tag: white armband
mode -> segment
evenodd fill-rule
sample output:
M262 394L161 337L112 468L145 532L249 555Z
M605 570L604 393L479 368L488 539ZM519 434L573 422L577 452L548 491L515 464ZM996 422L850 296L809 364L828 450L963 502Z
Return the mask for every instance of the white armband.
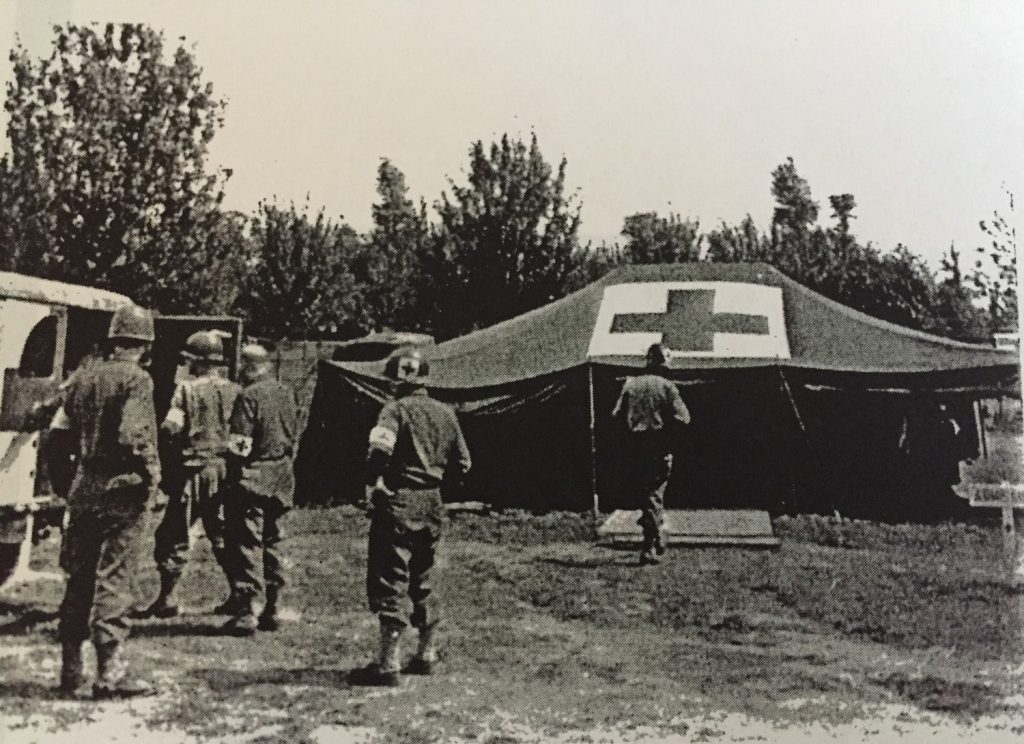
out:
M170 424L178 430L182 429L184 427L185 419L185 412L180 408L172 407L168 412L165 418L165 423Z
M51 429L69 430L71 427L70 421L64 408L65 407L60 407L51 421L50 426Z
M393 451L396 441L396 434L389 429L379 426L375 426L371 431L369 437L369 445L371 449L377 449L385 452L389 454Z

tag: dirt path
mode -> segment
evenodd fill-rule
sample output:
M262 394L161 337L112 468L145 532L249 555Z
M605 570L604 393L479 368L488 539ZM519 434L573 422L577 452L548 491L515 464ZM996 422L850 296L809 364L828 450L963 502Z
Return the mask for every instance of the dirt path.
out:
M446 604L452 609L443 639L445 662L435 678L408 678L398 691L350 687L346 674L371 656L377 629L362 604L364 522L348 511L293 514L287 546L291 557L288 620L280 632L239 640L214 633L220 619L201 612L220 598L215 566L201 543L187 573L184 617L140 624L129 648L141 671L161 684L159 697L125 704L59 700L52 691L58 672L58 649L53 637L60 584L52 579L3 591L0 601L0 743L40 742L461 742L612 742L1019 741L1024 735L1024 669L1011 668L981 642L962 647L944 624L961 608L968 633L997 633L1000 624L979 625L978 603L1005 612L1011 604L974 564L945 573L941 581L913 572L922 564L984 554L989 536L975 532L875 530L860 526L842 539L856 547L834 548L791 536L781 552L675 551L657 568L638 572L630 555L552 536L559 524L534 539L535 523L463 525L452 532L444 562ZM823 581L832 605L817 607ZM895 594L913 588L919 599Z

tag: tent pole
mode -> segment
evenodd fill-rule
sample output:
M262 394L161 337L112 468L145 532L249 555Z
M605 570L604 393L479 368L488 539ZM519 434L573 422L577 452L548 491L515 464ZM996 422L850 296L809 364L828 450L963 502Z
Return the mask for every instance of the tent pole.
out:
M981 452L982 458L987 459L988 457L987 436L984 423L984 419L981 413L981 401L977 399L973 401L973 406L975 417L975 421Z
M593 367L589 362L587 366L588 376L589 414L590 455L590 479L592 494L592 509L595 520L599 518L600 513L599 508L599 501L596 484L596 446L595 423L595 405L593 371Z

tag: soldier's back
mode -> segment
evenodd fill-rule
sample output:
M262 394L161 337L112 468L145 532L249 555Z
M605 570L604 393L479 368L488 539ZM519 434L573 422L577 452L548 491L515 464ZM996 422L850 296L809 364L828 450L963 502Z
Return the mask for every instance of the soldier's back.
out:
M653 431L661 430L665 423L663 416L666 408L671 408L669 387L673 384L658 374L644 374L626 379L626 418L629 429L634 432Z
M187 442L186 456L201 457L216 457L224 454L227 446L230 416L236 400L241 391L241 385L219 376L206 376L182 382L182 386Z
M395 408L397 417L401 424L393 456L395 467L402 475L402 480L407 480L417 485L432 485L442 481L453 449L460 437L459 423L454 410L448 405L430 397L424 393L405 396L391 403Z
M240 401L249 416L257 425L254 434L252 460L273 459L293 456L297 430L297 413L294 393L285 385L272 377L266 376L254 382L242 390Z
M126 412L125 405L134 388L152 391L152 383L147 373L136 364L124 360L104 359L93 364L79 374L69 389L66 411L74 431L79 435L81 459L86 460L93 458L114 458L128 453L120 438L125 414L131 415L131 410ZM144 427L150 422L140 422Z

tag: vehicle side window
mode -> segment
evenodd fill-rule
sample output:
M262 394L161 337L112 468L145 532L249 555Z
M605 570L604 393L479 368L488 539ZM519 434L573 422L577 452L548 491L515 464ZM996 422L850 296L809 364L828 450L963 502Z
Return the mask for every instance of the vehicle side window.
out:
M0 431L28 431L40 428L42 420L48 417L39 409L39 405L51 400L57 400L62 345L61 315L52 313L42 316L34 325L22 324L20 354L10 359L11 366L3 370L2 396L0 396ZM12 322L11 337L13 352L17 347L19 339L16 327Z
M50 378L54 373L54 366L57 342L58 320L57 315L51 315L42 319L31 331L25 343L18 369L19 376L23 378Z

